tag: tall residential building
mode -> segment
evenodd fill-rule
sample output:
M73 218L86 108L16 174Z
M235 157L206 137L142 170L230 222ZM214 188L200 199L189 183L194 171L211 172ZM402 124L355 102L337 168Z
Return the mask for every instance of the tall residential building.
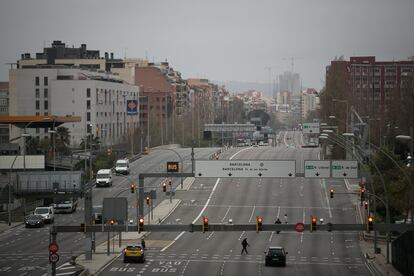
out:
M43 67L39 65L34 68L24 68L10 69L9 74L9 94L10 102L9 115L38 115L81 116L82 122L64 125L70 130L70 146L77 146L85 136L87 132L98 136L105 145L120 143L132 128L138 127L139 116L127 115L127 100L139 100L139 87L123 83L117 76L107 73L100 73L88 70L63 68L59 66L49 65ZM26 131L35 136L41 136L47 134L47 129L29 129ZM12 128L11 139L21 135L21 129Z
M5 116L9 115L9 83L7 82L0 82L0 116ZM0 144L8 143L9 141L9 126L7 125L1 125L0 123Z
M309 113L318 109L319 107L319 98L318 94L316 90L311 88L307 88L302 94L301 109L301 114L303 119L306 119Z
M392 101L400 100L404 100L404 95L411 92L414 74L414 61L376 61L375 56L367 56L365 57L351 57L349 61L332 61L330 65L326 67L326 74L327 82L330 75L341 75L340 80L344 83L340 84L351 94L345 96L350 100L349 104L354 106L360 115L380 115L388 111L389 105Z

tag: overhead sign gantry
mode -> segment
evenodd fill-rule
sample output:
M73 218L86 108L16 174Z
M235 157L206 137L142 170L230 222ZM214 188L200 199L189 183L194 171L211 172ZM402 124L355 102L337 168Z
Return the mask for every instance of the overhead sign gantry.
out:
M195 160L195 177L222 177L251 178L263 177L264 178L291 178L296 176L296 171L295 160Z

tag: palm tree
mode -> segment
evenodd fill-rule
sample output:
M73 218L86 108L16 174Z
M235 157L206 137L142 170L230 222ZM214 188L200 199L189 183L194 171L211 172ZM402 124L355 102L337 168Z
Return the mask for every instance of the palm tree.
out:
M69 148L70 142L70 132L68 128L64 127L59 127L57 128L56 137L56 151L64 154L68 154L70 152Z

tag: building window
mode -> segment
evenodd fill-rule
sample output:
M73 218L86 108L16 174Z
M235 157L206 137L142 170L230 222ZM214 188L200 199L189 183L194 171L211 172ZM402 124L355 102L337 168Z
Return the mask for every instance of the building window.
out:
M86 108L89 110L91 107L91 101L89 100L87 100L86 104Z
M48 84L48 78L46 75L44 78L44 86L47 86Z
M35 98L40 98L40 92L39 88L36 88L35 93Z
M44 109L48 109L48 102L46 99L44 102Z
M87 88L86 94L87 98L90 98L91 96L91 89L89 88Z
M35 113L36 116L40 116L40 113L38 112Z
M87 121L91 121L91 113L89 112L87 112Z
M40 78L39 77L35 77L35 85L38 86L39 86L40 80Z
M48 114L48 112L44 112L44 115L47 116Z
M38 110L40 109L40 101L38 100L36 100L35 105L35 109Z
M46 88L44 88L44 98L48 98L48 89Z

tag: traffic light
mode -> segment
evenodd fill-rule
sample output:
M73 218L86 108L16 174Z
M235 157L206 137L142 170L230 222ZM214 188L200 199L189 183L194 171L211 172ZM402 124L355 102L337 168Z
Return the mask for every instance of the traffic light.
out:
M107 154L109 157L112 153L112 150L113 149L109 148L107 150Z
M166 192L167 188L166 190L166 184L165 181L162 185L163 192Z
M109 222L111 226L114 225L115 221L114 220L110 220L110 222Z
M316 227L317 219L317 218L312 216L311 218L310 231L312 232L317 230L317 225Z
M208 231L208 219L207 217L203 217L202 221L203 223L203 233L207 231Z
M144 219L142 218L140 218L139 221L138 231L139 233L143 231L144 231Z
M372 216L368 216L367 221L367 232L369 232L373 230L373 228L374 218Z
M258 216L257 218L256 216L256 232L262 231L262 226L263 220L262 218Z
M150 203L150 198L148 195L146 198L146 204L149 205Z
M364 201L364 204L365 210L368 210L368 202L366 201Z
M135 193L135 185L133 184L131 184L130 189L131 189L131 193Z
M334 198L334 189L332 188L330 188L330 198Z
M171 188L172 184L172 181L170 179L169 181L169 185Z

